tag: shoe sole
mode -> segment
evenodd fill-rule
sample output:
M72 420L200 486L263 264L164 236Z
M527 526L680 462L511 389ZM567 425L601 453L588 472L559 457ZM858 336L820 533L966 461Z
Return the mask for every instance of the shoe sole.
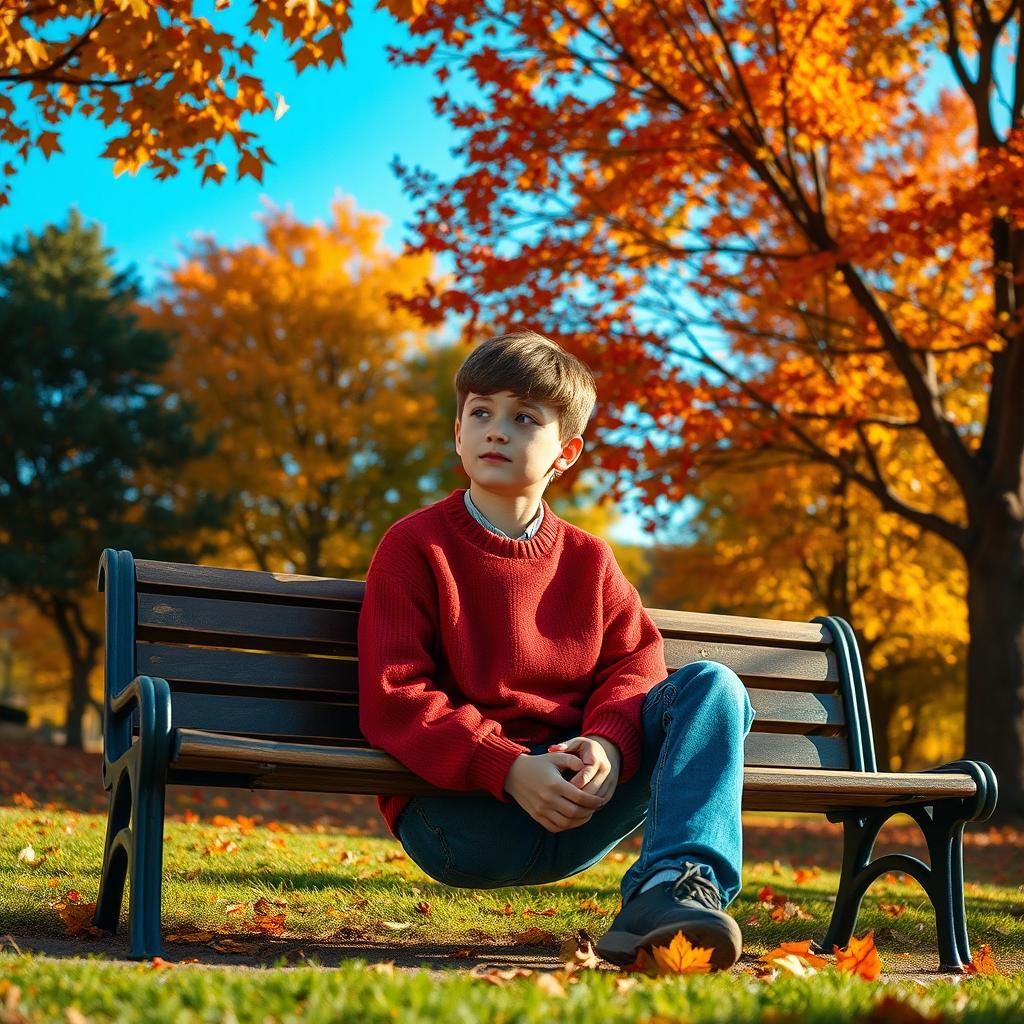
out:
M720 917L706 922L689 922L685 926L666 924L640 935L622 931L606 933L595 946L595 952L604 959L618 966L624 966L634 962L643 948L650 954L653 946L668 947L676 934L681 931L694 948L709 948L713 950L710 962L713 969L718 970L728 969L738 960L742 950L742 937L739 927L732 918L727 917L728 925Z

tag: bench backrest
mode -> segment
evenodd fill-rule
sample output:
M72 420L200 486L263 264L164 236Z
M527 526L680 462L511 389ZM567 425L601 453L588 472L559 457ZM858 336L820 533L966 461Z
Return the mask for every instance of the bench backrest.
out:
M167 679L172 692L172 726L271 739L296 739L323 744L368 747L358 725L357 624L365 582L131 559L127 552L107 552L101 565L101 590L113 555L119 559L122 599L114 614L108 592L107 640L132 650L107 651L108 696L139 674ZM714 660L730 666L744 682L757 715L745 747L746 766L875 770L862 671L852 632L843 620L823 617L809 623L654 609L647 610L663 635L668 671L698 660ZM123 579L134 562L131 598Z

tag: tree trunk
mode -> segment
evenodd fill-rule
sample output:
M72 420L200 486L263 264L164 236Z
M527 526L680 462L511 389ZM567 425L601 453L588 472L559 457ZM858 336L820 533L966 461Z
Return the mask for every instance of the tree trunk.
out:
M53 597L48 600L42 600L35 602L53 621L63 642L68 659L69 669L69 688L65 726L67 746L82 749L83 745L83 716L89 704L96 706L89 693L89 678L97 660L102 638L86 625L80 605L64 597Z
M999 797L994 820L1007 823L1024 821L1024 523L1008 502L994 502L988 518L977 530L978 544L968 561L968 616L970 640L968 649L965 747L966 757L988 762L998 778Z
M88 690L90 667L80 663L74 663L71 668L65 727L66 738L65 745L77 749L83 749L84 742L83 725L84 714L91 702Z

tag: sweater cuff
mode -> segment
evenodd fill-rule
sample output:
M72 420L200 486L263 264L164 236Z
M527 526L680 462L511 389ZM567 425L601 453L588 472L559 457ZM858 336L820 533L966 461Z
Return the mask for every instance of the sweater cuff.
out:
M638 769L642 754L642 739L633 723L618 713L609 711L599 713L582 728L580 734L600 736L615 744L621 754L621 762L618 783L627 782Z
M529 748L515 742L498 733L491 732L481 740L469 765L467 774L476 787L485 790L502 802L511 802L512 798L503 788L511 765L521 754L529 753Z

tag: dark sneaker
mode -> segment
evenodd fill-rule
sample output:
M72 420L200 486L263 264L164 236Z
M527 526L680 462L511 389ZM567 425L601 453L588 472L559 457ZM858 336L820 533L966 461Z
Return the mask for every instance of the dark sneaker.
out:
M727 969L737 961L742 949L742 937L739 927L733 918L721 910L721 895L715 883L701 875L699 865L687 863L678 879L664 882L633 896L623 905L608 931L596 944L596 953L609 962L622 966L633 963L642 948L650 953L652 946L669 946L676 933L681 931L693 947L712 948L711 964L714 969Z

